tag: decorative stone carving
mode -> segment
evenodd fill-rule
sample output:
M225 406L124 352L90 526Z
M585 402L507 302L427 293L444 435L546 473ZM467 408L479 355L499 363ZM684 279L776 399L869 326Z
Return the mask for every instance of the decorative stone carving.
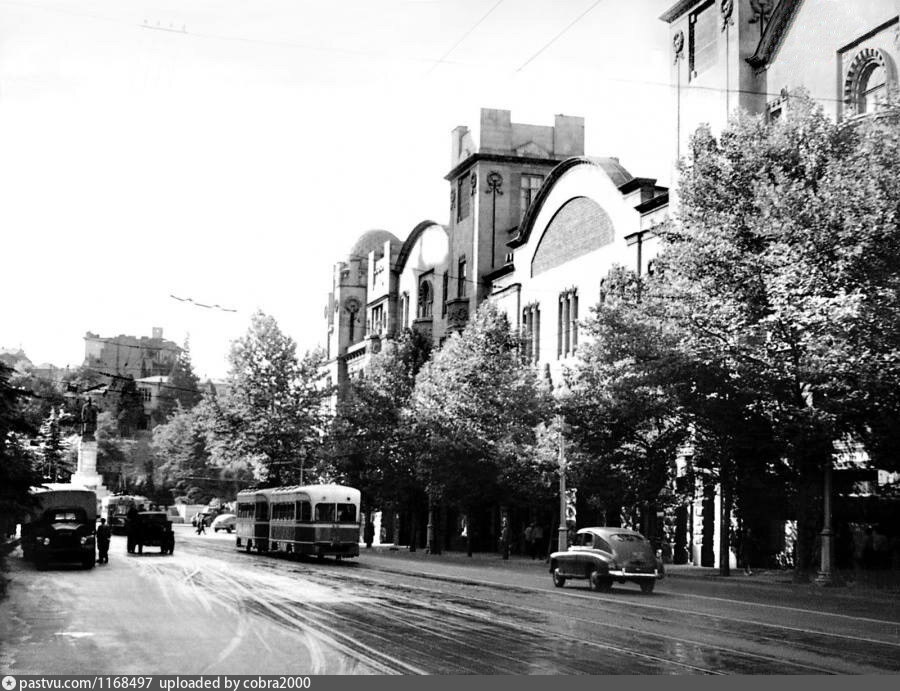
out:
M447 314L446 316L448 328L452 330L462 330L467 324L469 317L469 298L456 298L447 302Z
M450 196L450 207L451 211L455 210L456 204L456 193L455 189L451 189Z
M673 49L676 63L683 56L683 52L685 40L684 31L678 30L673 37Z
M750 0L750 5L753 12L753 16L749 21L750 24L759 23L765 25L771 15L774 4L774 0Z
M470 180L471 180L471 196L475 195L477 188L477 174L474 172L472 172Z
M734 7L733 0L721 0L720 7L723 24L722 28L723 32L731 22Z
M498 195L503 195L502 189L503 179L501 175L496 171L492 171L488 174L486 184L487 188L485 191L486 194L494 193Z

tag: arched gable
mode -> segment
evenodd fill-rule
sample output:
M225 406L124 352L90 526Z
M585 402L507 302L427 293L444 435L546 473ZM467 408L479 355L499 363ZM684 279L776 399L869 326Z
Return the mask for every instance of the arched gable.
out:
M395 268L399 272L403 271L413 249L420 238L430 228L436 226L443 229L446 235L447 229L443 226L433 221L427 220L421 222L415 226L406 239L403 244L398 255Z
M535 276L566 263L575 256L580 256L614 242L614 224L608 213L595 201L585 196L579 196L570 199L561 206L547 225L539 241L531 261L531 277Z

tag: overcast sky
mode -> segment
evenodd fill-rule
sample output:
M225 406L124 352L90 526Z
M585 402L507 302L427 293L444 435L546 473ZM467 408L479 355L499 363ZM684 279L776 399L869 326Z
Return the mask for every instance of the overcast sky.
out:
M383 227L403 239L420 220L448 221L450 130L460 124L477 131L480 107L511 109L513 121L551 126L556 113L585 116L587 154L618 157L632 173L669 183L673 127L667 26L657 18L673 0L95 0L0 0L0 347L23 348L34 364L81 365L84 333L149 335L155 325L179 345L189 333L195 370L203 377L224 377L230 341L244 333L256 308L274 316L302 351L324 343L323 311L334 265L364 230ZM209 309L173 299L172 295L237 311Z

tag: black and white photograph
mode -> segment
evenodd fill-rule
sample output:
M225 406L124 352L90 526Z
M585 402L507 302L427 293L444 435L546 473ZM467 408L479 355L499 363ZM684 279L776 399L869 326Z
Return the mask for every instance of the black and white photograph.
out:
M900 671L900 0L0 0L0 677L4 691L44 688L142 691L308 689L335 678L428 675L489 688L503 677L657 675L875 676Z

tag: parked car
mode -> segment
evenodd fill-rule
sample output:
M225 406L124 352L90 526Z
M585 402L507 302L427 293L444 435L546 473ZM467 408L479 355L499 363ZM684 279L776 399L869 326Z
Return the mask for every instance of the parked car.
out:
M129 533L128 542L128 551L142 553L144 546L159 546L162 554L173 554L174 548L174 532L170 521L165 511L146 511L137 513L135 530Z
M229 533L233 532L235 530L236 520L235 514L229 513L224 513L217 516L212 522L211 527L214 532L224 530Z
M578 530L573 543L566 552L553 552L550 557L550 571L555 587L563 587L567 579L588 579L590 589L605 592L610 590L614 582L624 583L630 581L639 584L643 592L648 594L653 591L656 581L664 577L664 568L661 560L655 553L649 540L635 530L612 527L591 527Z

